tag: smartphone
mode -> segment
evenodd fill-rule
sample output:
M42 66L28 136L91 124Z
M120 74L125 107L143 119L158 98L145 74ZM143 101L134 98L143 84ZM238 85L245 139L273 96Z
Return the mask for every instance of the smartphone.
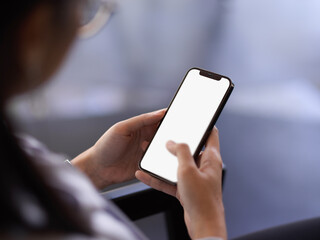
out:
M155 134L139 164L140 169L155 177L165 181L171 184L177 184L177 174L178 162L177 158L166 149L166 143L170 140L180 143L187 143L195 160L203 147L234 87L232 81L227 77L201 69L193 68L188 71L169 106L166 113L158 127Z

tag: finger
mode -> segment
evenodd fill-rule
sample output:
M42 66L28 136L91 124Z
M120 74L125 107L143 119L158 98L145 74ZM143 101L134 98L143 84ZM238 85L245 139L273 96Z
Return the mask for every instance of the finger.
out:
M176 156L177 156L178 160L179 166L187 166L196 167L196 164L192 156L188 145L183 143L178 144L172 141L168 141L166 145L166 146L170 153L171 153Z
M155 134L157 129L158 129L159 123L158 121L157 123L143 128L141 132L141 137L143 140L150 141L152 140Z
M216 149L216 150L220 151L219 134L218 129L215 127L214 127L209 136L206 143L205 147L207 148L207 147Z
M201 169L207 171L220 171L222 168L222 161L219 148L219 141L218 132L217 128L214 128L211 133L207 141L206 147L202 155L200 166Z
M201 164L202 154L203 156L203 151L201 151L196 160L196 164L198 168L199 168Z
M154 125L160 122L160 121L163 117L166 111L166 109L161 109L163 110L160 110L149 113L142 114L138 116L130 118L130 119L123 121L118 124L124 128L122 129L128 132L133 132L138 130L146 126Z
M176 186L171 185L164 182L155 178L144 172L140 170L137 170L135 174L136 178L145 184L159 191L161 191L172 196L176 197Z
M141 145L141 148L143 152L145 152L149 144L149 142L147 141L143 141Z

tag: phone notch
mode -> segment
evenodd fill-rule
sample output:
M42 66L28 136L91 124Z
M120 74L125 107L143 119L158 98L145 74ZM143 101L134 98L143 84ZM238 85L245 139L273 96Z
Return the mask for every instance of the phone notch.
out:
M221 75L210 72L204 70L200 70L200 75L213 79L219 81L223 78L222 77Z

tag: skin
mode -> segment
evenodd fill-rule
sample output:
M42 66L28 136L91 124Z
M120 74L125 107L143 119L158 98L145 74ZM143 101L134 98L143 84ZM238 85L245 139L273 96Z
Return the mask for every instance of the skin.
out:
M167 149L178 158L178 182L177 186L170 185L151 176L139 170L136 172L136 176L139 180L156 189L176 197L180 202L184 209L185 222L190 235L192 239L196 239L211 236L220 237L227 240L227 234L226 229L222 196L222 161L219 148L218 128L214 128L207 141L205 149L200 155L197 161L193 159L188 145L182 143L178 144L169 140L167 144Z
M178 182L177 186L170 185L164 182L152 177L146 173L138 170L138 163L142 156L143 152L154 134L158 124L165 112L166 109L145 114L117 123L106 132L97 142L94 146L83 153L71 162L87 175L97 187L101 189L111 184L125 181L133 178L134 174L141 181L157 190L162 191L175 197L180 201L184 209L185 222L192 239L196 239L211 236L217 236L227 239L227 234L226 229L222 196L222 160L220 155L218 131L215 127L209 136L205 149L201 154L197 162L193 159L188 145L182 143L178 144L171 141L167 142L167 149L178 158Z
M143 182L156 189L177 197L184 209L185 221L190 235L193 239L212 236L227 238L221 187L222 162L219 150L219 143L218 132L216 128L212 131L206 144L206 148L197 161L193 159L188 146L182 143L169 142L167 146L168 150L177 157L179 163L178 174L178 185L174 187L152 177L138 169L138 163L149 142L155 133L156 129L166 110L164 109L155 112L143 114L118 123L112 127L90 148L72 160L72 164L86 174L97 188L101 189L115 183L122 182L136 177ZM52 19L53 13L49 5L39 5L25 18L23 26L19 30L18 35L20 40L19 51L19 59L21 67L26 69L20 81L8 88L6 92L0 94L6 100L17 94L31 90L47 81L59 67L76 35L77 25L76 13L71 12L67 26L61 26L62 29L57 29ZM29 78L27 69L35 65L40 66L41 71L36 78ZM64 34L56 34L61 32L68 32Z
M72 163L88 175L97 188L101 189L115 183L123 182L127 180L133 179L138 168L138 163L142 156L145 149L155 132L159 122L165 114L165 109L154 112L143 114L118 123L113 126L97 141L95 145L74 159Z

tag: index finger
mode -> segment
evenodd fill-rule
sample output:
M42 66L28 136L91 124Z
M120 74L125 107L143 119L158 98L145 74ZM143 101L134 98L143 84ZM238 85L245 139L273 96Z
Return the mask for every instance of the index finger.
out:
M219 134L218 130L214 125L214 127L211 132L209 136L205 145L205 148L214 148L216 150L220 151Z
M212 171L212 169L214 173L221 170L223 165L222 160L220 153L219 146L219 142L218 129L215 127L212 131L207 141L206 146L199 163L200 167L203 171Z
M176 197L176 195L177 187L166 183L165 182L155 178L144 172L140 170L137 170L135 174L136 178L145 184L159 191L161 191L172 196Z

